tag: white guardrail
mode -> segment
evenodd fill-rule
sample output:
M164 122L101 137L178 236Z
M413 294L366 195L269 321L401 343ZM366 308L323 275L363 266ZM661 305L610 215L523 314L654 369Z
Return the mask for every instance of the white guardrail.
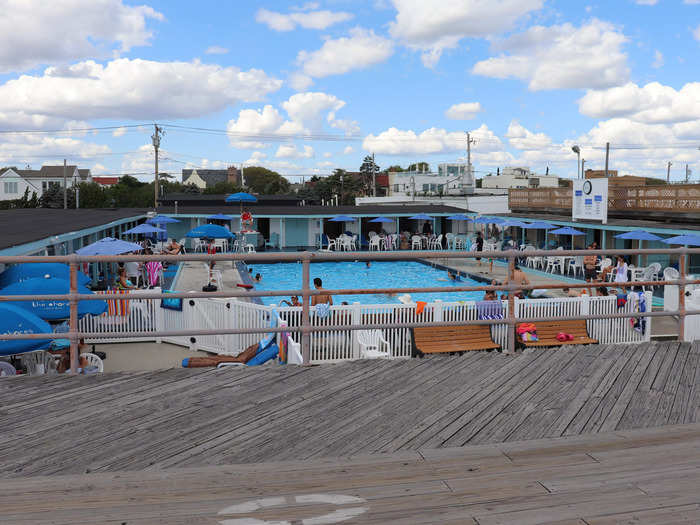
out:
M297 345L301 335L294 329L302 325L302 308L265 306L231 299L203 298L181 300L181 310L163 307L160 300L138 298L139 290L124 295L124 299L110 301L108 313L95 317L87 316L80 321L80 332L101 333L105 336L87 342L96 343L146 341L167 342L197 350L227 355L235 355L261 339L262 334L239 334L196 336L159 337L159 333L169 330L259 328L263 332L270 324L270 312L274 308L289 327L292 345ZM436 301L427 305L421 314L417 314L415 304L355 304L333 306L329 315L322 318L312 313L310 320L313 326L344 326L357 324L384 323L457 322L478 319L476 302L446 302ZM547 317L554 319L560 316L585 315L597 315L638 312L638 293L629 293L626 305L617 307L617 297L546 298L515 300L515 317ZM356 336L349 330L310 333L310 359L311 363L332 362L356 359L359 354ZM647 317L644 333L635 329L629 319L624 318L587 320L588 334L602 344L619 343L634 344L650 340L652 317ZM411 356L412 342L409 328L382 329L383 336L390 344L393 357L407 358ZM507 349L508 325L492 325L492 335L495 342ZM152 337L129 339L110 337L111 333L136 332L152 332ZM645 292L647 309L651 309L652 293ZM503 300L503 315L507 314L508 302Z

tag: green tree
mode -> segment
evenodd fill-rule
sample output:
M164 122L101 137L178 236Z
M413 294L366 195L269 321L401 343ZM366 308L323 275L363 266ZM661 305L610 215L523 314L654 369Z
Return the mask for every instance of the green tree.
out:
M409 165L406 171L413 172L430 172L430 167L428 163L426 162L420 162Z
M402 167L398 165L393 165L386 169L387 172L392 172L399 173L404 171Z
M243 174L247 187L252 193L265 194L287 194L290 190L290 185L289 181L278 173L263 167L245 167Z
M101 185L93 182L93 183L82 182L78 185L79 195L79 206L82 208L104 208L109 204L106 191Z
M58 184L52 184L43 193L39 201L42 208L50 208L59 209L64 207L64 192L62 186ZM75 192L69 189L66 195L67 204L68 208L75 208Z

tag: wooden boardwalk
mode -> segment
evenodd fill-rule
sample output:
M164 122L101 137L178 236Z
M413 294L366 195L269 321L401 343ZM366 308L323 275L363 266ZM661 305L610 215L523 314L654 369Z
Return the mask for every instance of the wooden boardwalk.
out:
M700 425L685 425L458 448L400 452L343 459L251 464L159 471L104 473L0 480L0 520L6 524L35 524L72 525L89 523L131 525L157 524L290 525L321 525L333 523L412 525L428 524L479 525L503 524L526 525L700 524L700 456ZM88 437L74 447L76 460L90 441Z
M0 454L0 477L159 469L333 457L479 445L700 422L700 346L673 342L645 345L605 345L534 351L514 356L477 352L462 356L390 361L359 361L305 368L272 366L253 368L175 370L81 377L12 378L0 380L0 423L4 442Z

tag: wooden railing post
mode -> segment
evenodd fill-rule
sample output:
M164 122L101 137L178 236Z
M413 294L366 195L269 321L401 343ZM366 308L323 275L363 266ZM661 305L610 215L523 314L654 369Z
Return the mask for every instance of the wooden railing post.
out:
M303 361L303 365L310 365L310 300L310 261L306 257L302 262L302 330L301 345Z
M507 314L508 330L507 344L508 346L508 353L512 355L515 351L516 330L515 307L515 297L514 293L516 288L514 283L515 259L515 253L513 250L509 250L508 255L508 283L509 287L508 294L508 310Z
M69 311L70 353L70 374L78 374L79 358L78 354L79 348L78 342L79 342L77 331L78 331L78 301L74 295L78 293L77 284L77 274L78 266L76 262L69 262L69 284L70 282Z
M685 341L685 319L686 315L685 298L686 261L687 254L683 248L683 252L679 259L679 270L680 278L678 296L679 326L679 341Z

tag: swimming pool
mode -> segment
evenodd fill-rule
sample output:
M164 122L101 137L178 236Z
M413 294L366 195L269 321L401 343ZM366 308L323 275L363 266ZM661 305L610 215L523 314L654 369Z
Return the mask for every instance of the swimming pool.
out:
M327 262L311 263L311 284L316 276L322 279L324 289L335 289L364 288L369 289L419 287L449 287L484 284L464 277L460 282L447 281L447 272L415 261L392 261L390 262L372 262L369 269L364 262ZM302 285L302 265L298 263L277 263L273 264L254 264L250 266L253 275L260 273L263 280L255 285L256 289L270 291L300 289ZM452 301L481 300L484 292L441 292L439 293L422 293L410 294L413 301L432 301L439 299L445 302ZM334 304L339 304L343 301L367 304L399 303L397 298L382 294L373 295L344 295L334 296ZM261 297L262 302L267 305L276 304L281 300L289 297Z

